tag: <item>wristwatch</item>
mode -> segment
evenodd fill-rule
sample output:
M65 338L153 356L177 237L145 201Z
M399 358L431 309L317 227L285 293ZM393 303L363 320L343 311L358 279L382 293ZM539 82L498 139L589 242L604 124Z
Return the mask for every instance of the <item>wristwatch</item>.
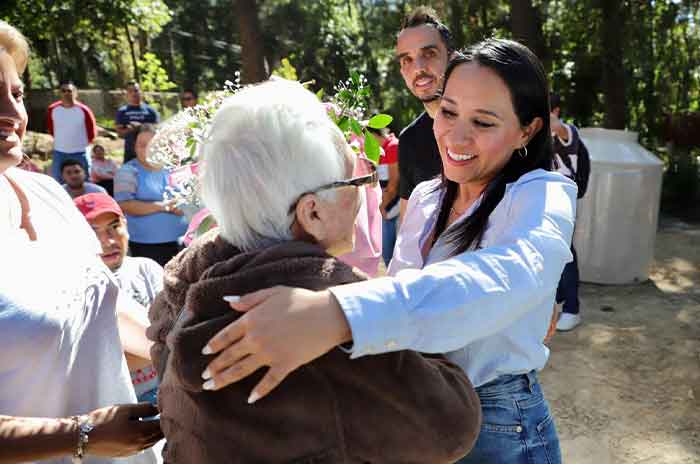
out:
M85 453L89 439L89 433L94 429L94 425L90 421L88 416L84 415L82 416L73 416L72 420L77 424L79 433L78 441L75 452L73 456L73 464L80 464Z

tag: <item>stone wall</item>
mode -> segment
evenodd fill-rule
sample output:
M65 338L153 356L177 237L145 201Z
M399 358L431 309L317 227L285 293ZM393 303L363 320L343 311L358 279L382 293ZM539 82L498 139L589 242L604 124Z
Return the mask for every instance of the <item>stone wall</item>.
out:
M92 109L96 117L108 118L113 120L118 107L126 103L126 92L122 90L112 90L108 91L98 90L79 90L78 99ZM47 109L50 104L60 99L59 91L47 90L29 90L25 102L29 116L29 130L41 132L46 132ZM166 118L179 110L179 103L178 94L174 92L146 92L144 96L145 101L156 108L161 114L161 118Z

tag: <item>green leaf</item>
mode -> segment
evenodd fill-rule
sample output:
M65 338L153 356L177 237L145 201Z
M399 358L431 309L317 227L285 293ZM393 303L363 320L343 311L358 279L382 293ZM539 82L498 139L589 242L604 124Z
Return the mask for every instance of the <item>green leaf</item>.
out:
M362 136L362 128L356 119L352 118L350 120L350 127L353 133L358 136Z
M359 86L360 84L360 79L359 74L357 71L353 70L351 73L350 78L351 76L351 81L354 85L355 86Z
M374 116L369 120L368 125L370 128L377 129L381 129L387 127L394 119L389 115L383 114L379 114Z
M348 118L343 116L337 124L341 131L346 132L350 130L350 122Z
M316 94L317 98L322 101L323 98L325 93L323 88L321 88Z
M380 153L380 147L378 143L374 137L368 131L364 131L364 146L366 157L375 163L379 163Z

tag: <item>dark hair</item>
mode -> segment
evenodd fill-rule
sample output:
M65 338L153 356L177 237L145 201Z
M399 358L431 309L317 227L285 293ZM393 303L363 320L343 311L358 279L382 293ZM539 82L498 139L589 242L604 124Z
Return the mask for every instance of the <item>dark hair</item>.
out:
M59 87L59 88L63 88L65 86L73 86L74 88L78 88L77 87L74 82L75 81L69 80L64 80L60 82Z
M443 23L442 23L434 9L427 6L419 6L410 13L402 20L401 31L408 28L412 28L426 25L434 27L438 32L449 54L455 50L452 35L448 27Z
M198 99L198 95L196 91L194 89L190 88L186 88L182 90L181 94L189 93L195 98L193 99Z
M138 82L134 80L131 80L127 82L126 85L127 88L131 86L135 86L140 88L140 86Z
M547 78L541 62L527 47L514 41L497 39L487 39L459 53L449 62L445 75L445 87L455 67L467 63L476 63L493 71L500 77L509 89L514 110L521 126L527 126L536 118L542 118L542 127L531 139L526 146L527 154L523 157L515 151L501 171L489 184L484 191L480 204L471 215L446 235L447 242L453 246L452 254L456 255L473 248L479 247L491 213L503 198L507 184L514 182L523 175L536 169L551 170L553 159L549 120L549 96ZM445 193L438 217L435 239L445 230L450 213L451 206L458 192L458 184L447 179L443 172L441 188L445 188Z
M67 167L75 165L79 165L84 172L85 170L83 166L79 160L75 159L67 159L61 163L60 170L61 173L63 173L64 169Z
M555 93L550 93L550 110L552 111L557 108L561 108L561 98L559 94Z

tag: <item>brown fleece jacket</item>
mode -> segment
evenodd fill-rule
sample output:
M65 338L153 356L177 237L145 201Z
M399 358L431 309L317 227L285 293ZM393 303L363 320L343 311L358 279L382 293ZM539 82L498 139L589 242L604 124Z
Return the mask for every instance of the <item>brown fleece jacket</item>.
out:
M275 285L287 285L316 290L365 279L359 272L328 255L318 246L301 242L289 242L253 252L241 253L213 232L203 237L166 266L165 287L151 308L148 336L156 342L152 350L154 365L159 366L165 342L170 352L160 388L159 399L162 427L168 442L164 455L166 463L297 463L301 464L374 463L430 464L451 463L468 453L476 440L481 420L480 402L463 371L440 356L426 356L410 350L354 359L337 348L290 374L276 390L253 405L247 405L247 396L263 374L262 370L242 381L216 392L202 391L201 373L213 357L200 355L201 349L213 335L240 316L221 299L226 295L239 295ZM173 329L181 308L187 308L183 317Z

